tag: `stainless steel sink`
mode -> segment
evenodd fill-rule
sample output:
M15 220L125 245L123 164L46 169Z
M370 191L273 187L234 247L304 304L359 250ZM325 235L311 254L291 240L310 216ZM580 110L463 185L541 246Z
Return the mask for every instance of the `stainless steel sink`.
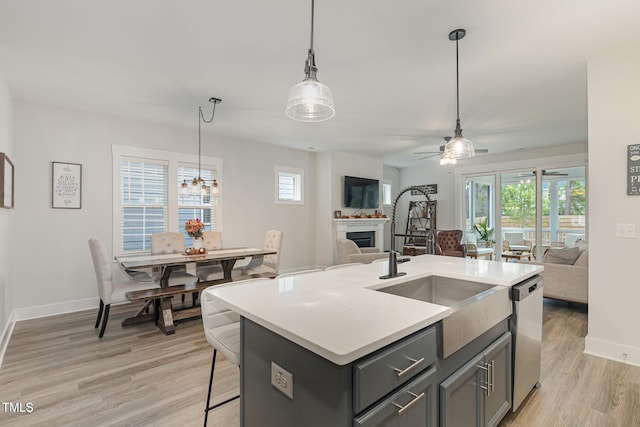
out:
M508 287L492 285L437 276L431 276L377 289L379 291L449 307L453 310L449 316L442 320L442 357L446 358L512 314Z

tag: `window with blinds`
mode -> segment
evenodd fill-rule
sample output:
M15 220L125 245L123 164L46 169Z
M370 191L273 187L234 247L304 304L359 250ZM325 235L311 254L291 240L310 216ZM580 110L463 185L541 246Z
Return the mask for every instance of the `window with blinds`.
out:
M186 247L191 247L193 239L184 229L184 224L190 219L199 218L205 225L205 230L217 230L216 217L216 198L211 196L211 185L214 179L217 179L216 171L211 169L200 169L181 164L178 168L178 180L177 184L179 188L183 181L186 181L188 185L187 191L179 191L178 198L178 215L180 228L179 229L185 236L185 241ZM206 193L202 193L199 188L193 189L191 183L194 177L200 176L206 182L208 189Z
M132 252L149 251L151 234L167 231L168 227L167 217L168 205L168 167L166 163L148 161L137 159L124 159L120 165L121 189L121 199L120 203L121 209L121 237L120 248L122 252Z
M188 219L199 218L206 224L205 230L222 231L221 206L222 195L211 196L210 189L214 178L218 181L221 191L222 173L222 159L202 156L200 169L198 167L199 159L197 155L113 144L112 148L113 160L113 255L149 253L152 234L170 231L185 233L185 244L188 248L192 243L192 238L187 235L183 225ZM191 181L199 175L205 180L208 190L206 194L191 189ZM183 193L181 185L183 181L187 182L189 191Z
M304 170L302 169L277 166L275 168L276 192L275 190L276 198L275 202L281 204L304 204Z

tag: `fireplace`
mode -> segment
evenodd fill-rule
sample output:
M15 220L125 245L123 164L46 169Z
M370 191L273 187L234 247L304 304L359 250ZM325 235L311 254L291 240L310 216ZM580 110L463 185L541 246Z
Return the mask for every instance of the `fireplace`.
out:
M358 247L375 247L375 231L366 231L346 232L346 238L355 242Z

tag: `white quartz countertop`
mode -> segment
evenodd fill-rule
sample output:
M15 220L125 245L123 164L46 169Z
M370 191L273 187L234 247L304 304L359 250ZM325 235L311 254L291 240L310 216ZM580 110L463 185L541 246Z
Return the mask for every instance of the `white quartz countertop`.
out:
M378 277L388 272L388 262L361 265L276 279L253 280L245 283L240 282L212 287L206 290L218 301L248 319L339 365L344 365L439 321L450 314L451 308L376 291L375 289L423 277L435 275L504 286L512 286L543 271L543 267L537 265L426 255L414 257L410 261L398 265L398 271L408 274L393 279L383 280Z

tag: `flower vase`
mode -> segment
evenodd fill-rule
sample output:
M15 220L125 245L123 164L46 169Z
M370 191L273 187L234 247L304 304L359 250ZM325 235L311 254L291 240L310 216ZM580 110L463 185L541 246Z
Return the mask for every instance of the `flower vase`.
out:
M202 239L200 238L194 238L193 241L193 248L198 250L202 248Z

